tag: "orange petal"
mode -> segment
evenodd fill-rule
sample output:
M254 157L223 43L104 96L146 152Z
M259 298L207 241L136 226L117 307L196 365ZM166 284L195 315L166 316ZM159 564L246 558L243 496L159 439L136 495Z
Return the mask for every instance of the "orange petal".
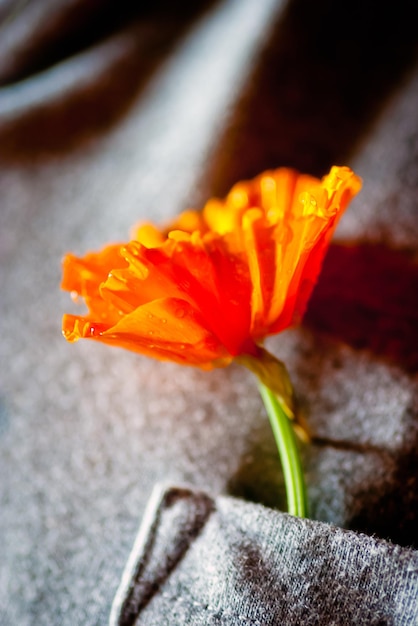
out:
M149 248L157 247L165 242L165 238L161 231L152 224L148 223L143 223L134 227L131 232L132 239L137 241L146 247Z
M278 283L281 276L287 277L287 283L275 286L275 294L286 294L285 300L274 302L270 313L270 332L275 333L301 320L311 293L320 271L325 254L339 218L350 200L361 189L361 180L348 168L333 167L329 175L318 181L302 176L296 183L292 209L288 221L293 237L288 240L283 252L283 261L281 271L277 276Z
M265 327L265 317L272 295L272 284L274 284L275 254L275 244L272 234L273 228L269 225L260 209L250 209L244 214L242 222L243 239L247 257L252 289L251 294L251 332L253 336L257 336L259 327Z
M224 360L229 363L231 357L217 340L204 326L201 317L187 301L173 298L165 298L148 303L125 316L114 326L110 327L82 318L77 318L73 316L65 316L63 326L67 339L74 341L81 337L93 339L112 345L126 348L162 360L170 360L191 365L210 366L212 362Z
M116 267L125 267L126 263L120 253L120 245L116 244L105 247L104 249L97 253L88 253L82 259L69 254L64 257L63 262L63 276L61 285L62 289L70 291L76 301L80 297L84 298L86 304L93 316L104 323L114 323L120 318L120 312L117 307L110 305L102 300L99 291L101 283L106 280L110 270Z
M250 335L250 305L251 283L247 265L243 257L231 254L225 241L221 238L211 236L209 234L201 239L195 237L188 242L179 242L173 249L171 259L173 278L201 314L208 329L212 332L231 354L237 354Z
M95 289L102 281L106 280L107 276L111 269L125 266L126 264L120 254L121 244L115 244L104 247L100 252L87 253L83 258L79 258L71 254L67 254L64 258L62 263L63 269L63 276L61 284L61 288L67 291L76 292L83 297L90 294L92 289Z

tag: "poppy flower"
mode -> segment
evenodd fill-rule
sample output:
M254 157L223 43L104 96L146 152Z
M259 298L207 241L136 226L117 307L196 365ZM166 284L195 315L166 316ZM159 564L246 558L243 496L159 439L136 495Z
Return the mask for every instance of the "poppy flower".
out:
M333 167L328 175L321 180L284 168L264 173L251 181L236 184L224 200L211 199L201 211L186 211L162 230L148 223L137 227L130 243L109 245L101 251L87 254L82 259L69 254L64 258L62 288L84 299L89 311L86 316L64 315L63 334L70 341L86 338L129 349L155 358L208 369L226 365L239 356L257 356L264 338L300 322L316 279L331 236L342 212L361 186L360 180L348 167Z
M130 243L109 245L101 251L87 254L81 259L69 254L64 258L62 288L85 300L89 313L84 316L64 315L62 332L69 342L85 338L129 349L155 358L208 369L226 366L233 360L243 364L257 375L261 394L270 420L282 463L289 513L303 517L307 512L306 492L301 464L290 420L295 418L293 391L285 365L261 346L265 338L301 321L337 221L351 199L360 189L361 181L348 167L335 167L321 180L284 168L262 174L253 180L236 184L224 200L211 199L201 211L187 210L162 230L148 223L136 227Z

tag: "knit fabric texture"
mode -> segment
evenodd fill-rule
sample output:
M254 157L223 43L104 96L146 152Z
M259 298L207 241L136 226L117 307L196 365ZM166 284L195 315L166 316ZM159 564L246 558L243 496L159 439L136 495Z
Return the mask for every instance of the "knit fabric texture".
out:
M226 497L212 498L204 493L184 488L157 487L149 504L112 610L111 626L169 626L176 624L195 626L237 626L241 624L249 626L299 625L406 626L418 623L418 552L364 535L342 530L334 526L297 518L257 505Z

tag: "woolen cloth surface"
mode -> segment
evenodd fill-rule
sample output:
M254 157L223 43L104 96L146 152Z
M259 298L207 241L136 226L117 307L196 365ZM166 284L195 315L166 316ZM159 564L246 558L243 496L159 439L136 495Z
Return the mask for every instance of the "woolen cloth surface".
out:
M81 0L0 0L0 535L0 626L105 626L140 523L156 483L191 485L191 495L160 508L158 551L152 553L158 585L139 617L158 626L167 593L207 606L237 624L253 619L268 623L270 611L278 611L276 590L293 602L281 624L309 606L305 620L342 624L362 605L373 623L402 624L412 612L417 570L405 573L418 546L418 216L418 72L416 31L412 2L380 6L376 29L376 4L356 0L339 8L326 1L229 0L171 3L85 2ZM209 197L225 195L236 181L252 178L264 170L284 166L322 177L334 163L350 165L364 180L363 189L340 221L302 326L268 339L267 347L287 364L296 392L298 408L312 431L312 444L300 446L312 522L299 521L277 512L287 510L284 486L274 439L252 374L235 365L208 373L83 341L71 346L60 336L63 312L82 312L60 288L61 260L66 251L81 255L115 241L127 241L131 225L144 220L163 223L188 206L200 208ZM209 501L210 513L191 544L182 520L189 515L192 528L197 505ZM347 572L342 594L333 596L325 562L330 551L335 557L331 572ZM160 585L160 570L183 543L190 545ZM170 624L187 626L191 614L179 599ZM210 595L207 563L213 563L217 593ZM367 590L366 597L381 599L367 608L357 593ZM145 568L144 585L154 574ZM205 557L198 568L199 545ZM219 552L210 553L207 537Z
M298 625L406 625L418 623L418 553L368 536L347 531L325 524L297 518L257 505L226 497L213 498L194 489L157 487L150 503L123 583L115 603L111 626L134 624L145 626L184 624L192 626L245 624L249 626Z

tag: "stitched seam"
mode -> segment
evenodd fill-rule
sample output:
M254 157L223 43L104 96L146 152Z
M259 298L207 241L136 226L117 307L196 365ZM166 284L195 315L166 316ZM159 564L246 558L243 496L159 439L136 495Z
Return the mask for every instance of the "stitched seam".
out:
M252 626L265 626L265 622L260 622L260 621L249 617L245 615L223 609L222 608L218 609L209 605L180 596L174 596L166 592L159 593L163 598L171 603L179 603L184 604L192 608L198 609L202 612L209 613L211 616L221 618L236 618Z

